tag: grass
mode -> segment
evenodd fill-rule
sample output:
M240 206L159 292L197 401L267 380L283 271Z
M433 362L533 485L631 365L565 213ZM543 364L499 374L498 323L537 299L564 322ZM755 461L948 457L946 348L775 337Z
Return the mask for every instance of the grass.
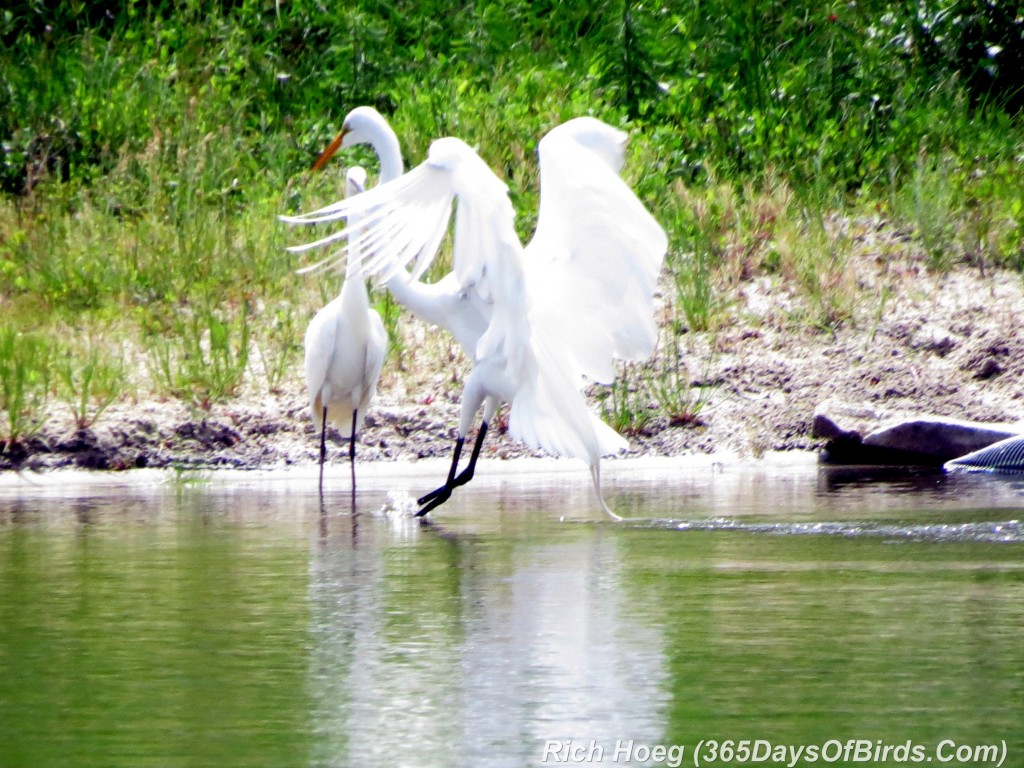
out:
M51 345L48 338L41 334L23 332L10 326L0 326L0 407L5 423L5 450L10 451L21 441L33 436L42 426L46 415L46 408L53 376L51 361Z
M899 191L893 204L894 214L911 229L926 254L929 266L936 271L948 271L961 254L956 241L959 230L958 218L962 218L965 212L956 208L963 198L956 189L954 176L959 170L954 160L948 156L935 158L923 152L918 155L908 184Z
M291 303L282 300L270 305L264 304L259 314L261 319L255 330L249 330L254 337L257 356L262 370L262 377L266 391L273 394L278 394L283 390L302 352L302 341L304 330L296 309Z
M221 308L210 306L197 307L178 315L164 334L155 333L150 340L151 351L149 361L151 375L161 393L191 402L195 406L207 411L215 403L237 394L246 375L249 361L250 327L249 307L245 303L236 307Z
M680 336L673 334L661 352L655 373L650 377L652 393L659 411L666 419L669 426L674 427L700 426L702 422L700 416L712 397L710 386L706 383L713 358L709 357L704 360L704 374L701 378L701 383L694 383L690 374L690 366L682 350Z
M629 435L645 434L652 423L655 413L651 407L645 378L642 374L642 366L637 363L618 363L617 375L612 384L599 390L597 395L605 421L620 434Z
M831 227L820 212L802 209L795 218L788 218L780 223L773 247L777 254L779 271L791 284L795 284L804 299L801 308L804 312L802 323L831 333L854 317L856 305L860 298L850 259L851 245L847 237L835 227Z
M748 280L765 279L790 299L787 322L830 334L848 323L871 322L877 302L854 277L852 241L842 222L874 215L909 234L931 269L942 273L964 262L1024 270L1024 191L1020 83L1024 44L1018 24L1000 22L994 6L977 0L934 14L927 3L895 5L725 2L663 7L617 0L590 4L477 3L456 13L436 1L412 6L366 0L346 4L241 2L211 5L194 1L173 5L122 4L104 12L82 3L15 3L0 16L0 304L5 320L0 356L5 422L0 438L10 445L37 432L54 397L66 401L80 424L101 419L113 388L209 406L253 386L279 392L299 375L304 324L337 288L335 276L299 278L284 246L296 238L275 217L332 200L340 193L343 164L315 177L306 170L353 105L371 103L390 117L410 165L424 159L430 140L450 132L467 140L508 184L524 239L534 227L538 197L535 144L549 127L579 114L593 114L630 131L626 177L670 233L665 324L672 333L714 334L731 324ZM652 408L683 415L699 407L680 365L629 369L606 407L621 425L638 424ZM375 295L391 334L406 320L384 293ZM118 349L145 350L143 366L109 367ZM409 368L411 351L392 341L392 367ZM58 367L49 359L70 334L75 342ZM357 152L347 159L373 166L371 156ZM964 57L972 49L988 51L980 61Z
M387 290L379 289L375 291L376 297L373 306L382 319L389 343L389 354L399 370L405 371L408 364L406 348L403 335L400 331L400 327L403 320L403 309Z
M82 429L90 427L108 407L124 395L130 388L128 373L123 350L118 348L108 348L100 338L87 339L82 349L73 348L63 349L54 366L60 384L59 391L61 399L66 402L72 413L75 427Z

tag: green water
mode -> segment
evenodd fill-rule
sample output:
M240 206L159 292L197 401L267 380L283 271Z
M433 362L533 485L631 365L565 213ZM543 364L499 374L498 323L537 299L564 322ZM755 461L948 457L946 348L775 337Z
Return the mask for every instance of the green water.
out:
M324 507L307 479L196 483L135 483L123 488L0 486L0 766L393 766L694 765L693 750L703 740L703 765L781 765L763 752L779 745L823 747L860 739L862 750L908 745L935 765L994 765L967 748L997 743L1008 765L1024 765L1024 538L1017 510L1020 488L987 480L835 483L812 468L709 476L653 468L609 480L615 507L645 520L615 525L596 516L586 483L574 474L512 474L465 489L425 527L388 508L393 484L383 469L370 472L354 518L340 485L329 485ZM709 741L750 740L762 760L711 760ZM860 761L851 759L795 761L796 765L899 765L895 754ZM423 491L415 476L400 486Z

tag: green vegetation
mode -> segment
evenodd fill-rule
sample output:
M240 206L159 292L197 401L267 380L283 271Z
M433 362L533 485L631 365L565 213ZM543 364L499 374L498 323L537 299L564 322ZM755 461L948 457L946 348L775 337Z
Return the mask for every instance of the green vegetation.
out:
M75 424L80 429L87 428L97 420L106 408L129 389L125 363L118 350L106 349L99 339L87 339L82 346L76 346L60 357L55 366L62 388L61 393L68 403L72 412Z
M43 425L52 372L48 357L49 352L47 340L39 333L22 333L9 326L0 326L0 407L4 421L5 449L9 450L20 440L35 433Z
M910 235L931 270L947 270L962 262L1024 270L1024 125L1024 21L1013 5L978 0L839 3L710 1L695 3L422 2L355 0L349 3L190 0L184 3L128 2L110 4L14 2L0 12L0 363L5 424L0 438L10 444L38 429L48 399L65 399L77 422L84 425L104 411L111 385L181 398L203 408L250 385L275 391L298 372L302 330L316 308L337 290L337 277L296 277L297 260L283 249L295 236L277 222L276 213L306 209L339 195L344 161L314 177L306 171L352 106L372 103L391 119L410 164L420 161L432 139L452 133L472 143L510 187L524 235L533 227L536 198L535 142L553 125L583 113L627 128L633 138L626 175L671 235L666 323L675 342L683 331L713 333L729 322L741 280L761 275L784 282L801 301L789 320L805 328L833 330L861 319L851 235L839 224L869 214ZM665 415L700 395L665 390L685 383L673 368L646 387ZM102 333L107 348L141 362L115 373L82 350ZM632 413L636 387L624 383L613 410ZM392 331L399 326L394 308L380 295ZM366 152L351 159L373 167Z
M183 312L171 323L165 335L154 337L151 342L151 374L159 389L166 394L186 400L192 399L194 405L207 409L216 401L237 394L247 369L249 348L249 312L245 303L237 309L237 317L228 316L212 307L193 308Z

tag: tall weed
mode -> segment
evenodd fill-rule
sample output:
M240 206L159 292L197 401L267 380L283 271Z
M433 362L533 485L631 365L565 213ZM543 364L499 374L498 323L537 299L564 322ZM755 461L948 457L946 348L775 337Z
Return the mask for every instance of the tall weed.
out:
M788 219L780 224L774 246L778 256L780 273L799 289L796 295L804 297L805 315L796 318L800 323L831 332L853 318L858 299L858 289L850 260L852 245L849 239L838 227L830 226L821 212L803 209L801 216Z
M292 302L282 301L276 305L264 306L259 315L259 320L254 329L254 340L267 390L272 393L282 392L289 378L300 368L302 356L301 342L303 330L300 326L300 313Z
M600 407L606 422L619 433L629 435L643 434L647 431L655 415L650 405L649 395L640 363L620 362L615 380L607 387L601 388L597 395Z
M652 392L659 409L666 418L670 426L692 426L701 424L700 415L710 401L711 395L706 374L700 383L694 386L689 371L689 367L681 349L680 336L670 333L667 344L663 344L657 367L651 381ZM704 362L705 374L709 371L712 360L709 356Z
M957 194L955 177L958 173L955 160L948 156L935 158L922 151L918 155L909 183L897 195L893 205L897 216L909 226L923 249L930 267L939 272L948 271L960 255L957 239L959 212L957 208L961 196Z
M9 451L21 441L33 436L41 427L45 421L53 376L53 346L49 339L41 334L21 331L14 327L5 324L0 326L0 406L4 419L3 430L0 434L4 442L5 449Z
M215 403L237 394L242 385L249 358L250 324L247 305L243 304L234 309L205 306L184 309L175 317L166 334L153 336L149 359L150 373L161 391L207 410Z
M59 391L61 398L70 406L77 429L82 429L91 426L111 404L124 395L128 387L128 373L122 350L111 350L95 339L86 339L81 348L65 345L55 366L58 379L60 383Z

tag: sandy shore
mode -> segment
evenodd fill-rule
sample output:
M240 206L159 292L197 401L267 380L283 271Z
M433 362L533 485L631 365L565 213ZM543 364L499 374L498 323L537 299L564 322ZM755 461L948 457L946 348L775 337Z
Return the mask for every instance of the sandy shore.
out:
M783 283L760 277L739 287L733 319L716 333L683 336L687 377L704 387L709 402L695 423L674 426L662 415L631 436L628 457L675 457L723 453L740 457L758 457L772 451L816 452L822 442L810 434L814 413L825 410L845 427L865 430L898 418L931 414L985 422L1014 422L1024 417L1024 341L1019 320L1024 294L1019 274L964 266L939 277L912 263L903 264L897 279L891 266L866 259L857 269L867 297L886 279L900 282L883 306L862 305L855 318L832 332L796 325L786 315L793 299ZM187 467L250 470L313 466L317 459L317 435L309 417L299 370L284 393L255 393L200 411L174 401L121 402L108 409L91 429L75 431L69 414L55 408L43 429L32 441L0 455L0 468L42 471L59 468L118 470L137 468ZM360 461L415 461L449 456L458 421L459 371L465 371L465 360L421 361L407 351L405 372L388 369L357 447ZM489 459L509 459L532 455L525 447L505 434L500 416L482 454ZM347 445L333 434L330 444L332 464L347 462Z

